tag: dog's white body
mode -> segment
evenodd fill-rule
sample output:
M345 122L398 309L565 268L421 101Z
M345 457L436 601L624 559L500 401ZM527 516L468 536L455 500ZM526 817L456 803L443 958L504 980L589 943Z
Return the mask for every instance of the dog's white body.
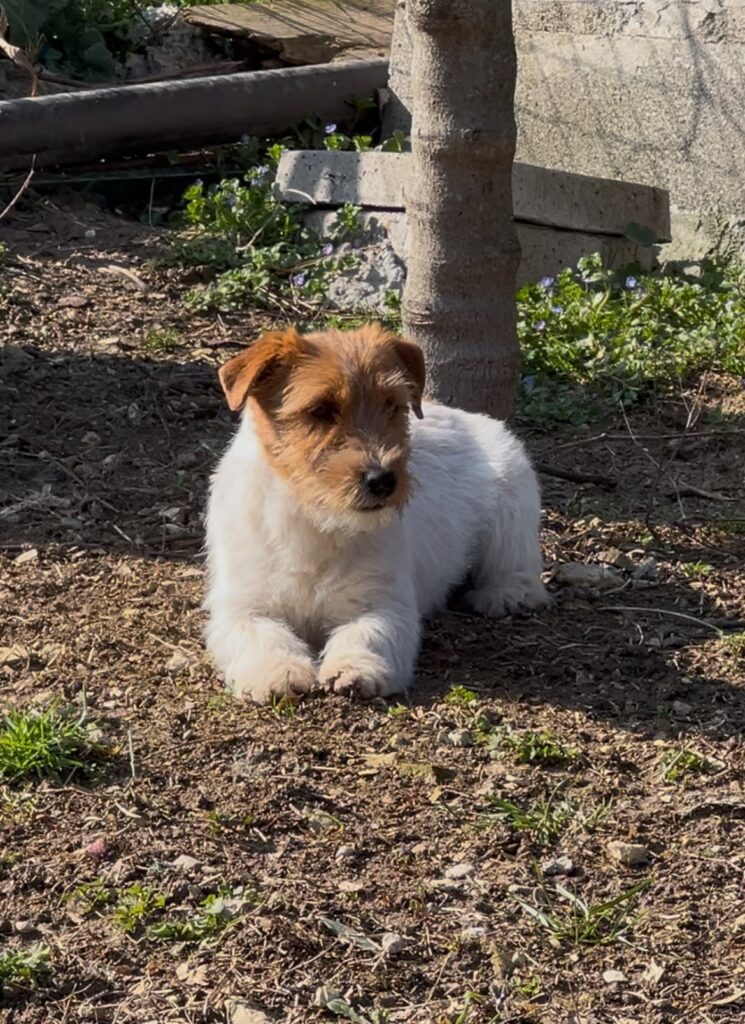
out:
M475 610L491 616L546 603L546 593L540 578L542 562L538 538L540 507L538 482L522 445L501 422L425 401L422 420L412 421L410 468L413 485L410 502L384 520L359 512L354 529L347 523L317 523L301 508L286 482L272 469L259 442L250 408L244 412L241 425L213 478L207 521L209 588L206 605L209 614L208 647L233 692L261 701L284 692L305 692L317 686L369 695L399 692L411 682L418 649L421 618L444 606L449 593L469 576L473 587L468 599Z

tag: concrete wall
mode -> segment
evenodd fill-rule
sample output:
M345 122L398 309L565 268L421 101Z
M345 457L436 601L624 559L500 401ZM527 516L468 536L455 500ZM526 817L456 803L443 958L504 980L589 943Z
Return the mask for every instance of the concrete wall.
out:
M742 246L745 223L745 0L512 0L519 65L516 107L518 126L517 160L587 174L636 181L669 189L674 212L672 256L698 257L724 236Z

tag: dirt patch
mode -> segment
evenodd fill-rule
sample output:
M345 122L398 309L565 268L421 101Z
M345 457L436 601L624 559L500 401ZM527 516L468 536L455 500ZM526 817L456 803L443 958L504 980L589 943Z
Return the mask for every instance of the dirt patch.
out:
M343 1019L344 1004L368 1022L648 1022L740 1020L745 1002L743 899L745 663L735 637L745 618L745 491L741 457L745 410L741 382L706 379L637 413L588 428L527 437L537 460L573 473L611 476L614 489L544 477L546 564L574 561L612 567L607 585L554 586L556 606L536 618L488 622L452 611L429 624L416 689L401 707L318 698L293 709L252 709L227 698L202 652L201 520L207 479L232 430L213 372L219 360L257 327L251 316L209 319L188 313L181 302L182 280L150 263L169 237L80 203L16 215L0 238L11 250L2 267L0 382L0 647L18 645L24 653L0 666L0 703L82 702L115 750L99 781L0 791L0 951L41 941L50 947L52 971L35 990L6 989L0 1020L14 1023L241 1021L236 999L286 1024ZM619 941L584 946L545 924L577 923L579 911L556 884L593 907L626 892L648 881L620 922ZM195 916L205 898L220 893L233 903L228 927L200 944L155 937L152 925ZM564 830L545 844L510 827L493 798L523 806L569 802ZM546 730L575 753L565 764L522 763L505 738ZM116 916L117 903L137 884L166 899L127 933ZM708 767L666 780L667 751L694 750ZM630 868L608 852L612 840L644 846L643 863ZM477 693L473 704L447 698L454 684ZM320 986L336 991L341 1001L318 1007ZM111 896L96 906L89 895L98 884Z

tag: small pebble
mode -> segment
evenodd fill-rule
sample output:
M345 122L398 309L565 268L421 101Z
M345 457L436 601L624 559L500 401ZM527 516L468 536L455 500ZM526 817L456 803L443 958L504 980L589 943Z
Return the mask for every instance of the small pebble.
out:
M568 856L560 856L554 860L550 861L543 865L542 869L544 876L548 877L561 876L570 876L576 873L576 869L574 863Z
M619 841L612 841L607 844L606 850L610 859L629 867L637 867L646 864L649 860L651 855L648 849L644 846L640 844L636 844Z
M167 662L166 669L171 675L177 675L182 674L189 669L190 660L182 651L176 651Z
M470 863L462 862L450 866L444 871L445 878L449 880L457 880L465 878L473 873L473 867Z
M356 854L355 847L350 845L342 845L336 850L335 857L337 861L354 858Z
M111 472L118 468L123 464L125 457L122 452L116 452L108 455L102 460L101 465L104 472Z
M616 586L621 578L616 570L607 565L601 564L565 563L558 567L554 574L554 579L557 583L568 586L587 586L602 589Z
M393 932L387 932L382 936L381 944L383 951L388 955L395 955L403 951L406 945L406 940L398 934Z
M93 859L99 859L105 856L108 851L108 847L105 839L99 837L88 844L85 848L85 855Z
M33 548L23 552L14 558L14 564L21 565L37 561L39 557L39 553L37 549Z
M603 981L607 984L614 984L626 982L626 977L622 972L615 970L605 970L602 975Z
M20 920L13 923L13 929L16 934L23 936L29 936L37 934L37 929L31 921L27 920Z
M190 855L182 854L175 859L172 863L172 867L176 870L181 872L188 873L196 869L199 865L197 859Z
M470 730L463 728L456 728L447 733L447 739L448 744L455 747L465 748L474 746L475 741L473 734Z
M230 1024L271 1024L271 1020L263 1011L255 1009L248 1004L238 1001L233 1001L230 1011Z

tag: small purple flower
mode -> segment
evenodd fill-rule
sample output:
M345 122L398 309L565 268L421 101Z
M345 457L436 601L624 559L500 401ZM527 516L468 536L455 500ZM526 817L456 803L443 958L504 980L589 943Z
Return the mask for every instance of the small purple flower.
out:
M327 123L324 128L325 135L330 135L336 132L337 128L337 123Z
M625 283L625 288L628 290L633 290L637 288L638 282L637 278L634 276L627 276Z
M240 136L240 143L245 145L250 144L252 140L252 135L245 133Z
M233 195L228 195L225 200L226 206L230 209L234 209L236 204L236 197Z
M533 325L533 329L538 332L540 332L544 330L546 326L546 322L543 320L539 320Z
M267 165L259 165L251 170L249 177L252 184L260 182L266 175L268 171Z
M555 282L555 278L551 276L543 276L540 281L539 284L543 289L548 290L552 288Z
M321 251L324 256L329 256L333 253L334 249L333 243L329 242L324 245Z
M556 315L559 315L563 313L563 307L560 305L555 305L551 307L551 311Z
M306 280L306 274L302 272L297 274L296 274L291 277L291 282L295 287L301 287L305 284Z
M203 180L199 178L195 180L194 184L199 187L203 187Z
M529 395L533 392L536 383L535 376L530 375L523 377L522 383L523 389L526 394Z

